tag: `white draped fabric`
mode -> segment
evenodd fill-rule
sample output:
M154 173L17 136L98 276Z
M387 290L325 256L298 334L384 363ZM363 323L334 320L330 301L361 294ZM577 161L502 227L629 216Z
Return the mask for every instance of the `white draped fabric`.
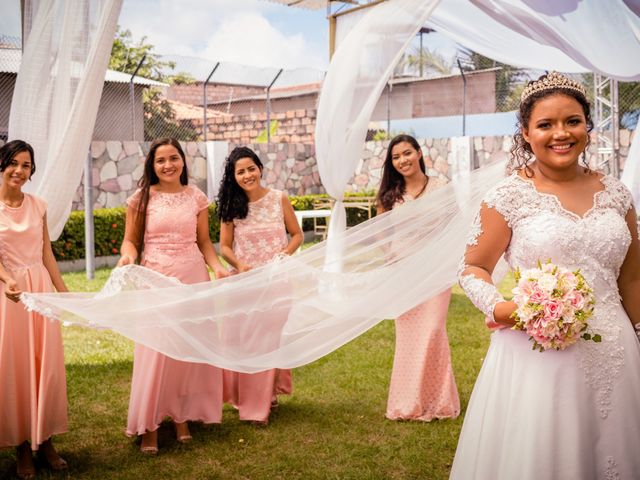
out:
M631 190L636 208L637 211L640 207L640 121L635 130L634 136L632 141L621 177L621 181Z
M250 373L270 368L293 368L320 358L361 334L383 319L393 318L456 283L457 266L465 247L467 233L484 194L504 176L505 165L499 164L470 174L470 190L458 196L452 183L417 200L335 236L343 247L341 274L323 269L328 245L324 242L296 255L226 279L187 286L146 268L132 265L115 269L101 293L23 294L23 302L29 307L58 320L98 328L108 328L164 354L182 360L207 363L237 371Z
M24 50L20 70L16 81L9 122L9 139L23 139L34 147L37 172L25 189L45 199L48 203L48 221L50 236L55 239L61 233L69 213L72 200L82 175L84 163L88 152L122 0L35 0L26 2L25 11L27 28L24 34Z
M439 0L396 0L382 3L368 11L347 35L334 54L320 95L315 135L318 169L324 187L328 194L337 200L330 220L329 233L330 238L346 229L346 215L342 202L344 190L360 159L369 120L380 95L393 69L412 38L437 5ZM333 246L330 253L334 253Z

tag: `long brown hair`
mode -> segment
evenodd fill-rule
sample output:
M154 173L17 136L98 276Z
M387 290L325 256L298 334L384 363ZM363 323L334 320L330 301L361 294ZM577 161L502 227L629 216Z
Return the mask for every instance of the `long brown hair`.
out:
M419 165L422 172L426 174L426 170L423 153L419 144L413 136L405 134L399 134L390 141L385 159L381 181L377 197L377 203L382 206L385 210L391 210L396 202L402 198L406 192L406 183L404 177L397 171L392 162L392 150L398 144L404 142L409 143L420 155Z
M183 186L188 184L188 173L186 159L184 152L178 141L173 138L168 137L156 139L152 142L144 164L144 172L138 183L141 193L137 207L135 224L138 234L137 249L140 256L144 245L144 240L146 225L146 216L148 204L150 196L150 187L159 183L159 179L155 172L154 167L155 154L158 148L165 145L170 145L176 148L183 161L183 169L180 178L180 182Z

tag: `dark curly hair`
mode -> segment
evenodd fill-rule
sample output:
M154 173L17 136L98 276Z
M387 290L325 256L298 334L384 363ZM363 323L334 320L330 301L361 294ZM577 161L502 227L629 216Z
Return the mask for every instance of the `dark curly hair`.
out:
M582 107L586 122L587 128L587 132L591 132L594 126L591 114L591 107L587 98L579 92L573 89L563 88L560 87L542 90L532 94L521 102L517 116L517 131L513 137L513 144L510 151L511 157L507 168L508 172L525 168L525 174L529 177L533 176L533 171L529 165L530 160L533 156L533 152L529 143L524 138L522 131L529 123L533 109L539 100L555 95L562 94L570 97L576 100ZM588 171L590 169L586 159L586 155L583 151L583 159L584 165ZM585 147L585 152L590 143L590 137L587 135L587 143ZM543 80L548 74L544 74L535 81Z
M224 173L219 186L219 193L216 200L217 206L217 212L221 221L226 222L230 222L237 218L242 219L246 218L248 214L249 201L245 192L236 181L235 176L235 164L241 159L246 158L250 158L262 173L264 167L261 161L255 152L251 149L247 147L236 147L230 153L225 162Z
M29 153L31 158L31 166L29 178L32 177L36 170L34 156L34 152L32 146L23 140L13 140L0 147L0 172L4 172L16 155L25 151Z
M188 172L185 154L179 142L173 138L167 137L157 139L152 142L148 153L145 160L143 174L138 182L138 186L141 190L141 195L137 207L135 226L139 234L137 249L140 254L144 245L144 239L146 227L146 215L150 194L150 187L159 183L159 179L154 169L154 162L157 149L162 146L169 145L175 147L183 161L183 169L180 178L180 182L183 186L188 184Z
M401 134L394 137L389 143L386 156L383 167L383 171L380 185L377 196L377 203L382 206L385 210L391 210L396 202L401 199L406 192L406 183L404 177L396 169L393 165L392 158L392 150L398 144L404 142L409 143L420 155L419 165L422 172L426 173L424 158L420 145L414 137L406 134Z

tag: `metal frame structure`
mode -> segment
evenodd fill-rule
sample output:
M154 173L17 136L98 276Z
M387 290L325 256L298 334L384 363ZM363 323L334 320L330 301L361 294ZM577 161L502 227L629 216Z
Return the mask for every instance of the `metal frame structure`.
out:
M609 77L594 73L594 122L596 141L596 168L619 178L620 174L620 162L619 153L620 149L619 132L618 81Z

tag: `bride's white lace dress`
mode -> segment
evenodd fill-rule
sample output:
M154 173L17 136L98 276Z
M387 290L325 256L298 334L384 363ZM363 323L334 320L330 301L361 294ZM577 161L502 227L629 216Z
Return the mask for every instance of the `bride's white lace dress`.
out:
M526 333L506 329L495 331L468 406L451 474L451 479L540 480L640 479L640 346L631 323L621 304L616 280L632 239L625 217L631 207L631 194L618 180L605 176L602 180L604 190L594 195L594 206L581 217L563 208L556 196L537 192L532 182L513 174L488 193L484 202L485 208L492 208L502 215L511 229L512 235L505 257L511 268L533 268L539 260L548 260L573 270L579 268L596 293L597 304L589 325L603 337L601 343L581 341L563 351L534 352ZM465 291L482 311L492 311L497 298L490 285L466 274L459 279ZM478 216L469 243L475 245L483 228Z

